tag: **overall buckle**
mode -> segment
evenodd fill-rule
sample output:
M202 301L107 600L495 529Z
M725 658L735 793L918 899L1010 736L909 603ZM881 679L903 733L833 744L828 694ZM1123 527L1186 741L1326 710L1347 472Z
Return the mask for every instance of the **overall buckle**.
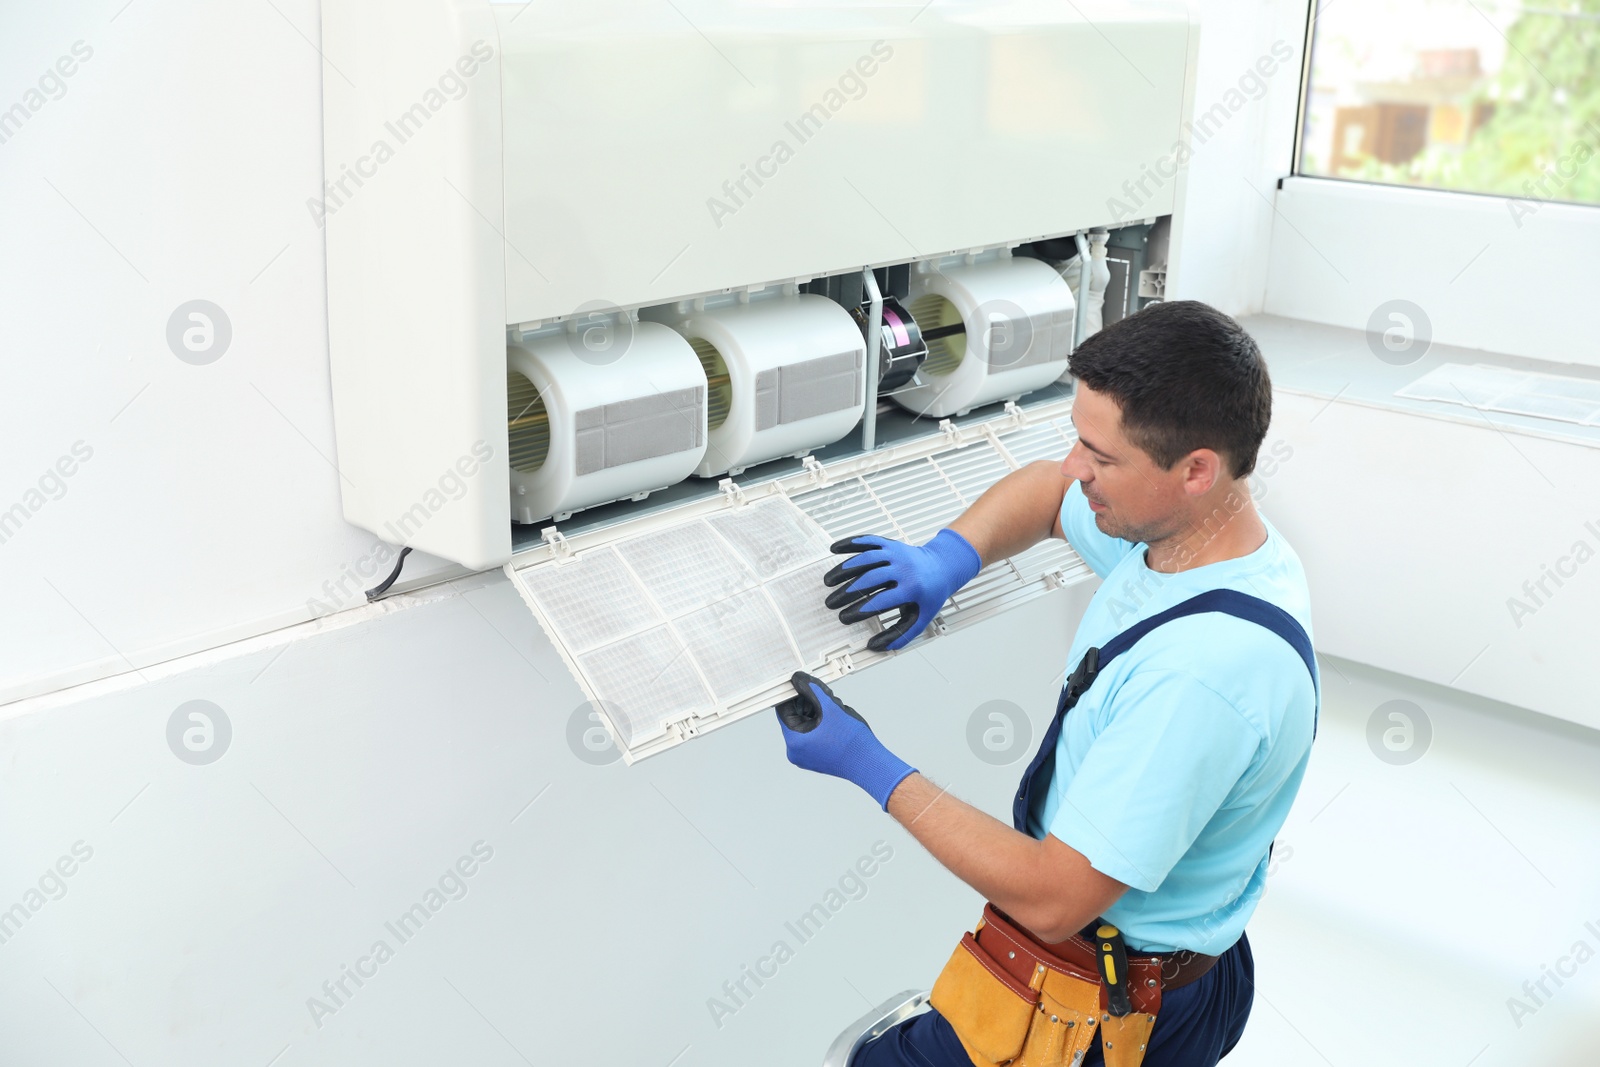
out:
M1070 708L1094 681L1098 673L1100 652L1099 647L1091 647L1085 653L1078 665L1067 679L1067 695Z

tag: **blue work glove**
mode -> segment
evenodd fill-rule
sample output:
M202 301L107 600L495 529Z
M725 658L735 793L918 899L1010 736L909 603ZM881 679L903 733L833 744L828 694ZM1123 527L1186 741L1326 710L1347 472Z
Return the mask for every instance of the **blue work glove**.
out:
M889 797L899 783L916 770L887 751L858 712L840 702L825 683L803 671L794 672L790 680L798 695L778 704L775 709L783 732L789 761L799 767L845 779L863 788L886 810Z
M897 623L870 637L867 646L872 651L899 650L921 633L950 596L972 579L983 565L977 550L955 530L945 527L923 546L913 546L890 538L859 536L838 541L829 547L831 552L852 554L852 558L839 563L822 577L829 587L849 582L826 596L825 607L840 610L840 622L852 624L894 608L900 609Z

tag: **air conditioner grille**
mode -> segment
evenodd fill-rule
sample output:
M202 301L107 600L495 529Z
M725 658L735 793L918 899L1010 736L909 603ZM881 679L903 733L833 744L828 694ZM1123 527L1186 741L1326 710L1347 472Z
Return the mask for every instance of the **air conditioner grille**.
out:
M590 700L600 709L628 762L652 755L703 731L765 709L793 694L788 678L797 668L836 678L835 656L848 653L856 667L868 666L888 655L865 650L869 636L894 622L893 613L846 627L823 602L830 591L821 577L843 558L829 552L829 544L850 536L885 536L920 544L955 519L998 479L1030 459L1063 454L1072 443L1063 403L1019 426L1020 417L997 420L996 437L975 433L958 445L939 435L744 489L745 503L730 494L576 535L560 554L547 547L523 552L506 568ZM989 564L941 610L940 621L908 648L1026 602L1053 586L1089 578L1089 569L1064 541L1047 541L1015 556Z
M579 410L574 415L576 438L576 473L582 475L624 464L699 448L704 444L706 389L696 386L635 397Z

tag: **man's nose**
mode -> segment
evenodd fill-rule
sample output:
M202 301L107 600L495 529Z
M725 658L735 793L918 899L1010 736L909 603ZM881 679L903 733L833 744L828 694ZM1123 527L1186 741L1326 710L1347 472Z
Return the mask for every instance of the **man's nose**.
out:
M1083 462L1080 454L1083 446L1079 443L1074 443L1072 448L1062 461L1060 469L1064 477L1080 481L1089 481L1088 465Z

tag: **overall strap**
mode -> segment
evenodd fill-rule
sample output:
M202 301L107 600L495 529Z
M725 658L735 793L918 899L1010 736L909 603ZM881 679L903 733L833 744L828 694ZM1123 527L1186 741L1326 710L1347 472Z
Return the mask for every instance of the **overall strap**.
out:
M1064 718L1107 665L1157 627L1179 618L1204 613L1223 613L1261 626L1278 635L1295 650L1304 663L1312 679L1315 696L1313 734L1315 738L1320 689L1312 642L1302 626L1284 610L1262 599L1231 589L1211 589L1140 621L1108 640L1103 647L1090 647L1063 685L1054 717L1024 775L1013 803L1013 826L1024 833L1033 794L1047 782L1053 770L1055 751Z

